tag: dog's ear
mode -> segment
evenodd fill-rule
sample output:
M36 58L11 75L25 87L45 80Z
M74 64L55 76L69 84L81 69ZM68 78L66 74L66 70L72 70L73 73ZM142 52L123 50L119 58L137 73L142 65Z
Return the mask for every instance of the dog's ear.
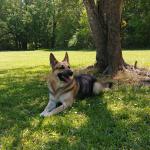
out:
M50 53L50 58L49 56L50 62L50 64L52 68L53 70L55 66L58 62L53 54L54 53Z
M66 51L65 56L63 60L64 61L68 62L69 64L69 57L67 52Z

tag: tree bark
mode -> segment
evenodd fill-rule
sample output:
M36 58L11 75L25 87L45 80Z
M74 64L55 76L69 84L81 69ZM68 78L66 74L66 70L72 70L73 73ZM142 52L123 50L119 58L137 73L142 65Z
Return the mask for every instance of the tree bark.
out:
M56 36L56 24L55 20L53 20L52 29L51 42L51 48L54 49L55 48Z
M122 56L121 46L120 33L121 13L122 0L97 0L95 4L95 0L83 0L84 3L86 8L90 26L91 28L92 33L96 48L96 61L97 61L96 65L101 72L106 72L109 74L113 74L117 72L118 70L122 68L124 62Z
M27 39L24 39L22 42L22 48L23 50L27 50Z
M100 18L95 4L94 0L84 0L84 2L87 12L88 18L92 33L93 38L96 48L96 56L97 66L100 68L105 69L107 65L107 60L104 58L106 58L105 54L106 48L106 40L104 34L103 28L101 22L100 23Z
M51 48L54 49L55 48L56 36L56 26L57 24L56 20L55 16L56 18L55 14L56 16L55 12L56 13L54 9L52 23L52 27L51 40Z
M108 29L107 36L108 34L107 44L108 58L109 70L110 74L112 72L116 72L120 69L122 68L124 62L123 60L121 46L121 39L120 35L121 23L121 16L122 0L116 0L116 3L113 2L115 1L109 0L109 4L108 15L107 14L108 18L107 20Z

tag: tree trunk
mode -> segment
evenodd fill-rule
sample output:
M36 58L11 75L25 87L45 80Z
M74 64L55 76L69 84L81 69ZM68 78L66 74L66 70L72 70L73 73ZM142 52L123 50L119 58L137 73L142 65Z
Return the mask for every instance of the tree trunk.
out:
M23 39L22 42L22 48L23 50L27 50L27 39Z
M54 49L55 48L56 34L56 22L53 22L52 29L51 42L51 48Z
M27 50L27 41L23 41L22 44L22 48L23 50Z
M96 65L101 72L104 72L109 74L113 74L117 72L118 70L122 68L124 62L122 56L121 46L120 33L121 13L122 0L116 0L115 2L112 0L97 0L96 4L94 0L83 0L86 8L90 26L91 28L92 33L96 48L96 61L97 61Z
M57 23L55 17L55 9L53 13L52 27L51 40L51 48L54 49L55 48L56 36L56 27Z
M84 2L87 12L88 18L92 33L93 39L95 43L96 49L96 58L97 64L102 70L106 68L107 64L106 55L105 50L106 52L106 40L103 29L102 25L100 21L100 19L96 6L94 2L94 0L84 0Z

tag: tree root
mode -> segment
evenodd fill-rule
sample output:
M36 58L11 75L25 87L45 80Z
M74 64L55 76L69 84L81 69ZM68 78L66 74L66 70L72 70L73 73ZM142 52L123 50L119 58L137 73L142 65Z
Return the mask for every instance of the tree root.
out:
M126 63L123 63L122 67L121 65L120 67L118 72L119 72L119 74L117 73L118 74L113 75L109 75L110 67L111 66L107 66L103 72L99 72L98 70L99 70L98 66L94 65L89 66L86 68L86 72L89 73L93 73L94 75L96 71L97 73L96 75L101 78L110 78L121 81L134 84L138 84L143 85L150 86L150 71L144 68L140 68L137 66L138 62L136 60L134 64L135 65L130 65Z
M150 79L144 79L146 80L142 80L140 81L141 85L143 85L150 86Z
M125 64L124 69L126 71L132 72L136 73L136 74L141 76L150 78L150 71L144 68L138 68L137 66L137 62L136 60L134 65Z

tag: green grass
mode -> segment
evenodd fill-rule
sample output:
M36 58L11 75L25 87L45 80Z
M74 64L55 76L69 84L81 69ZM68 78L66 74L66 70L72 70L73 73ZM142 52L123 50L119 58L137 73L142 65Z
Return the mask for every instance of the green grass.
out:
M113 89L103 94L103 95L90 98L74 103L73 107L58 115L48 118L40 118L39 115L47 103L48 99L48 91L46 83L43 78L49 71L49 51L30 51L28 52L0 52L0 149L15 150L13 149L22 150L20 149L29 150L66 150L70 149L79 150L112 150L121 149L144 150L150 149L150 88L146 87L127 85L129 86L120 85L119 88L116 84ZM70 51L69 54L71 63L74 68L78 68L90 65L95 62L95 52L91 51ZM125 51L123 52L126 62L134 64L136 59L138 62L138 66L150 68L150 51ZM56 57L61 60L64 55L64 51L59 52L55 50Z

